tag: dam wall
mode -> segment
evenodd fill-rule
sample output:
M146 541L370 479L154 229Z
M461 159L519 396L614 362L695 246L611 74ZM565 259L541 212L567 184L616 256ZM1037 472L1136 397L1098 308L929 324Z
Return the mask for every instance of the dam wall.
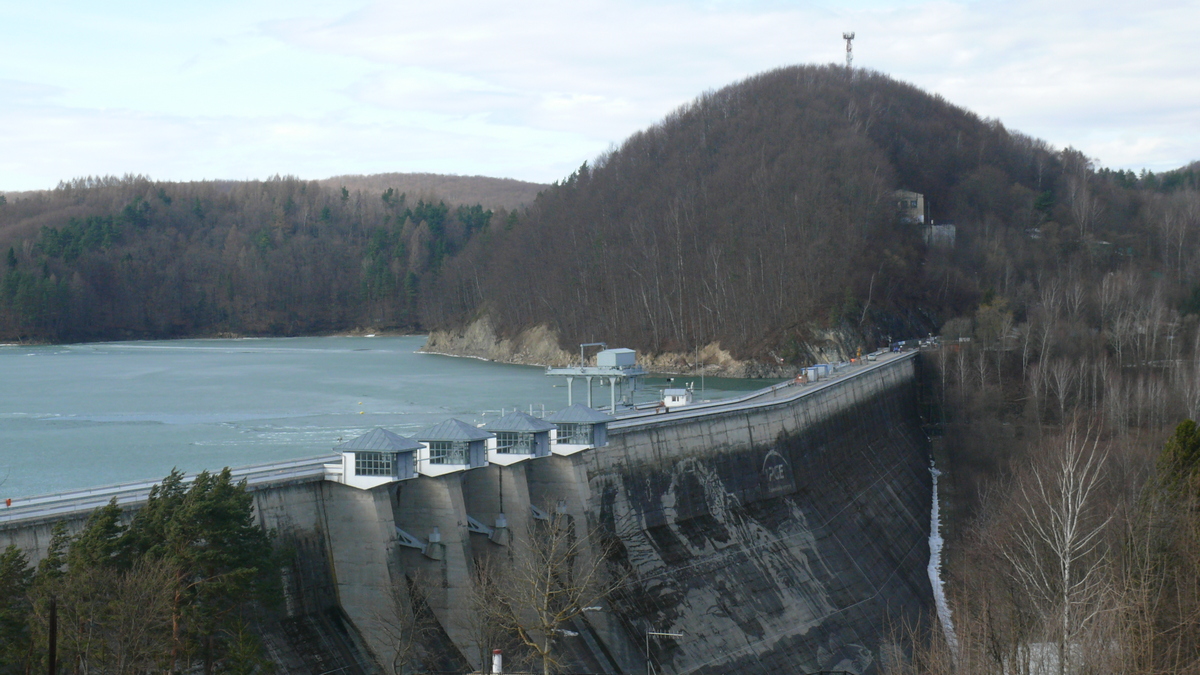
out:
M922 620L933 605L926 569L931 487L928 448L917 410L918 357L908 353L816 385L774 388L734 405L624 417L610 424L607 447L391 483L366 491L324 479L317 461L250 483L258 522L273 533L283 557L284 606L265 615L259 628L272 659L284 673L391 673L402 664L443 673L486 669L496 638L481 621L481 575L491 565L515 564L521 544L539 536L539 523L562 522L593 544L580 555L602 562L617 590L573 623L555 647L569 673L642 673L649 659L660 673L876 672L889 650L889 628ZM65 507L0 523L0 547L14 542L35 560L45 554L54 521L78 532L90 509ZM521 648L509 642L505 652L520 658ZM648 639L648 631L681 635ZM124 505L138 508L135 495Z
M612 432L609 445L579 460L586 465L590 516L617 533L622 549L618 557L629 579L612 603L625 639L609 639L614 648L648 632L679 633L684 637L650 639L650 658L662 673L871 672L888 650L888 628L919 621L931 606L932 591L925 571L932 484L927 443L917 412L916 359L907 358L815 392L796 401L706 417L685 424L647 423ZM645 660L643 640L619 655L629 671Z
M609 445L567 456L553 456L398 484L397 525L418 537L437 525L446 550L435 560L403 546L396 557L401 574L427 585L426 598L446 633L473 668L486 667L485 646L473 622L473 575L485 555L496 561L512 560L512 551L466 525L468 518L490 526L503 511L508 524L507 542L519 542L536 532L536 520L562 517L579 534L598 533L597 541L615 542L614 551L589 550L590 556L608 555L609 577L623 581L616 593L570 626L577 635L557 641L570 672L645 673L647 632L680 633L680 638L651 638L649 657L658 673L877 672L889 649L889 630L924 620L933 604L926 570L932 485L928 445L918 413L916 356L910 354L795 396L783 389L737 407L624 419L609 425Z

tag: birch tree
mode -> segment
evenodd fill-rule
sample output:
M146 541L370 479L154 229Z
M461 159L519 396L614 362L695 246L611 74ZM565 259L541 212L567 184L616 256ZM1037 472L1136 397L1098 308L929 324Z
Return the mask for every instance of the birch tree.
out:
M1088 431L1081 433L1073 424L1062 437L1050 443L1043 461L1034 464L1016 489L1017 520L1010 539L1001 549L1018 586L1039 609L1047 629L1056 637L1059 673L1073 672L1079 640L1100 611L1107 572L1105 530L1113 515L1102 514L1098 506L1107 451L1100 449L1098 439Z

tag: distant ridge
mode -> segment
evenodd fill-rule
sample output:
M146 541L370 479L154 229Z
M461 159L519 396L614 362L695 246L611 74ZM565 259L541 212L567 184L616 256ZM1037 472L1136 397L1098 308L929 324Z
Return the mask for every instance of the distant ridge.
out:
M532 201L548 185L521 181L509 178L496 178L481 176L466 176L424 173L385 173L368 175L339 175L318 181L323 187L338 188L345 186L349 191L382 192L389 188L413 198L435 197L453 204L480 204L487 208L501 208L509 210Z
M451 204L480 204L486 208L510 210L533 201L539 192L549 186L507 178L501 178L424 173L391 173L361 175L340 175L315 181L324 187L338 189L345 187L352 192L357 191L382 193L391 187L398 193L406 193L415 200L420 199L445 201ZM0 194L10 199L22 199L34 197L50 190L7 191L0 188ZM223 186L227 189L248 181L226 180L207 181L170 181L166 183L183 184L197 182ZM118 177L96 179L100 182L120 182Z

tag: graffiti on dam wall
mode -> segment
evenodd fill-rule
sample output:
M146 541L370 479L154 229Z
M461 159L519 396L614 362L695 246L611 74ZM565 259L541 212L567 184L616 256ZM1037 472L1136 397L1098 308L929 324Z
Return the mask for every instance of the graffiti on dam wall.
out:
M625 466L596 480L601 500L601 522L612 529L622 544L620 560L630 581L615 601L631 637L649 630L683 633L683 637L651 641L651 657L665 672L702 673L840 670L861 673L877 671L889 627L922 619L931 595L924 571L929 501L926 441L909 396L881 397L761 446L719 449L664 465Z

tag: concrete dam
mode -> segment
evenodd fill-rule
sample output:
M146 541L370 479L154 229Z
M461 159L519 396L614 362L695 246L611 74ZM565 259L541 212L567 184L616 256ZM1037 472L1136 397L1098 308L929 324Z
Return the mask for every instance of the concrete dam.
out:
M283 673L391 673L398 654L396 605L425 609L437 624L415 652L424 672L466 672L488 668L491 644L484 644L473 609L480 559L505 547L501 534L518 541L536 534L537 522L560 517L578 531L602 532L609 547L590 550L621 583L596 609L576 618L556 641L568 673L618 673L664 673L876 673L893 649L890 630L925 620L933 610L933 594L926 571L932 492L928 441L922 429L918 401L919 355L905 352L845 369L829 380L809 384L787 383L734 400L619 416L608 423L606 444L509 463L486 462L477 468L386 482L365 490L331 476L331 457L238 470L254 493L257 516L291 559L282 572L286 604L259 628L269 652ZM66 495L12 507L0 516L0 548L14 542L35 560L44 553L54 521L78 530L91 510L113 497L132 510L145 498L149 483Z

